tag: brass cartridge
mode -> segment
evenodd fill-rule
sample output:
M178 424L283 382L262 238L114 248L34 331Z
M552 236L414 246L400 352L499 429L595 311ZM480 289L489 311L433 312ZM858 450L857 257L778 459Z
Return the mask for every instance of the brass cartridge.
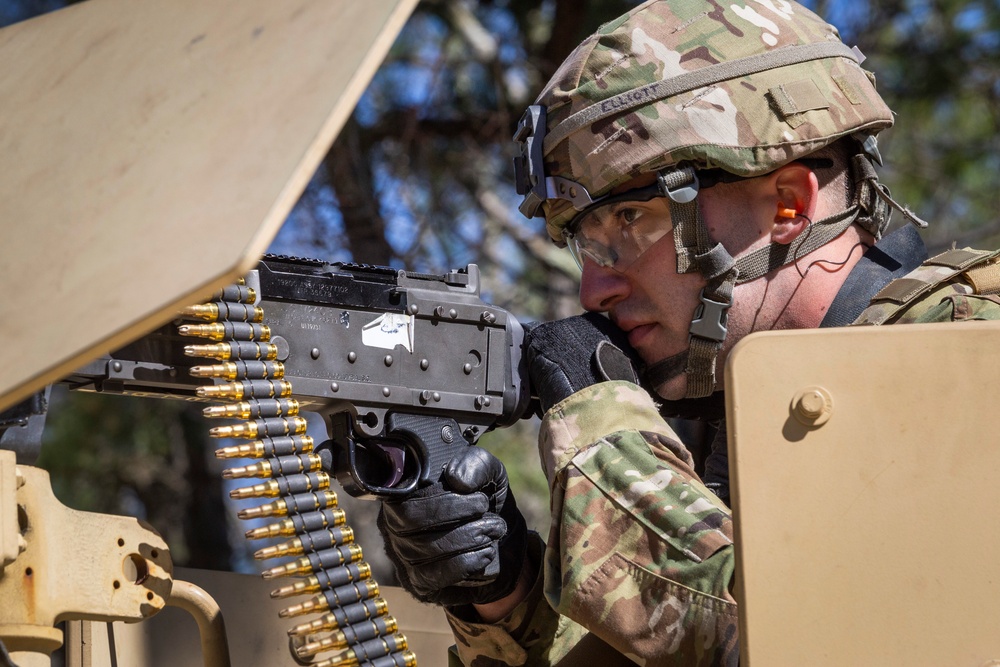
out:
M324 472L316 472L273 479L261 484L232 490L229 495L233 499L262 498L266 497L271 498L309 491L329 489L331 480L328 474Z
M266 325L256 323L236 322L218 322L209 324L186 324L178 326L179 335L206 338L218 341L229 339L251 341L269 341L271 337L271 329Z
M327 613L313 621L301 624L289 629L288 634L292 636L301 636L337 629L366 620L386 615L388 611L388 603L382 598L375 598L361 601L338 609L337 613Z
M249 530L245 533L247 540L254 540L278 537L290 537L302 532L307 532L324 528L343 525L345 521L345 512L340 508L322 510L292 517L264 527Z
M256 303L257 297L255 290L245 285L245 281L241 278L236 284L229 285L214 294L211 298L212 301L224 301L251 304Z
M300 494L261 505L257 507L240 510L237 516L241 519L265 518L279 516L287 516L291 510L297 513L309 512L330 507L336 507L338 503L338 497L335 491L324 490L322 491Z
M284 416L291 416L298 415L300 410L300 403L294 399L251 399L253 400L226 405L210 406L203 409L203 416L210 418L220 418L251 419Z
M379 596L379 588L376 582L370 579L356 584L351 584L335 589L327 590L300 604L289 607L280 611L279 616L283 618L294 617L315 612L325 612L334 607L340 607Z
M180 311L183 316L196 318L209 322L215 322L223 320L257 323L263 322L264 311L261 307L239 303L217 302L189 306Z
M383 635L390 635L398 631L398 623L392 616L386 616L373 621L368 621L355 625L349 626L342 631L337 629L330 636L318 641L308 642L295 650L299 658L308 658L325 651L340 650L359 642L368 640Z
M275 382L267 380L244 380L233 383L207 386L196 388L196 394L200 397L227 400L231 399L236 400L253 397L260 398L284 398L292 395L292 388L290 383L284 379Z
M308 453L313 451L314 443L312 436L298 435L273 438L267 438L236 446L229 446L218 449L215 453L217 458L223 459L240 458L260 458L283 455Z
M315 593L324 589L370 578L371 574L370 564L360 562L353 571L344 570L345 574L341 576L327 574L323 577L313 576L286 588L274 591L271 597L282 597L302 593ZM303 557L284 565L269 569L263 573L263 579L273 579L288 576L305 576L317 571L315 559ZM327 570L336 571L346 563L356 563L363 558L361 546L350 544L345 547L328 550L324 553L334 554L325 560L340 559L339 564L325 566Z
M185 345L184 354L190 357L217 359L223 361L238 359L267 360L276 360L278 355L278 347L270 343L258 343L250 341L232 341L220 343L199 345Z
M367 665L374 660L400 651L413 655L407 651L407 640L403 634L392 634L365 642L365 651L359 651L355 649L349 649L337 656L320 662L311 663L311 667L354 667L361 665L363 660ZM411 667L408 660L402 663L406 667ZM415 657L412 664L416 664Z
M217 438L244 438L249 439L266 436L274 436L297 435L305 433L308 425L306 419L302 417L295 416L287 418L274 418L250 421L231 426L212 427L209 431L209 436Z
M277 361L244 361L240 360L205 366L195 366L190 368L189 372L193 377L218 378L230 381L246 379L254 380L269 379L281 379L284 375L284 364Z
M227 469L222 472L223 479L255 478L268 478L283 475L304 473L322 470L322 460L318 454L308 454L288 456L268 459L255 464Z
M352 528L346 525L325 530L312 532L274 546L263 548L254 553L254 558L258 560L301 555L308 552L324 550L333 546L354 543L354 533Z

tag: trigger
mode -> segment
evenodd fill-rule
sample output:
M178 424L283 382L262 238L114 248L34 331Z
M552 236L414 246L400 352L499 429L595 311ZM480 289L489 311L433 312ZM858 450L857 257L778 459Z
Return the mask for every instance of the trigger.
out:
M387 479L382 484L382 486L392 488L396 486L401 480L403 476L405 459L405 452L402 448L385 446L377 443L374 446L379 452L390 469Z

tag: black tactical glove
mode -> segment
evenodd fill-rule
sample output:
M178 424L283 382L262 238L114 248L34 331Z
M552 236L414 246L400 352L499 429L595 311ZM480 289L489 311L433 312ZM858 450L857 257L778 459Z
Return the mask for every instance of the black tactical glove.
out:
M506 470L499 460L481 447L469 446L453 458L445 467L439 482L419 490L403 500L384 501L378 519L378 526L384 538L386 553L395 566L401 586L420 601L449 606L495 602L514 591L525 557L527 534L526 525L509 489Z
M583 315L538 325L529 331L527 341L527 364L533 391L539 398L543 413L570 395L595 383L611 380L624 380L639 384L636 369L642 362L628 343L626 335L607 318L597 313L587 313Z

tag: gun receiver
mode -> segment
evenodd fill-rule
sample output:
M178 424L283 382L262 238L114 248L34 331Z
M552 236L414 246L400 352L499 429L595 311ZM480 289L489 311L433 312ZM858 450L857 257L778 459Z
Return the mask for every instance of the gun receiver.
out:
M456 447L474 444L487 430L512 424L529 412L530 394L521 356L525 330L511 313L481 301L477 265L439 275L422 274L382 267L267 256L245 279L267 316L266 324L241 323L249 340L238 345L258 345L261 366L279 361L301 409L321 413L327 422L336 475L346 490L354 496L401 496L435 480ZM194 392L207 381L190 375L195 362L184 354L184 345L212 343L178 335L171 325L91 363L64 380L75 389L152 396L171 396L203 401ZM245 384L227 385L218 377L212 389L236 398L246 397ZM228 363L227 343L211 345L219 364ZM211 335L213 325L195 324L186 330ZM188 317L213 316L203 309Z

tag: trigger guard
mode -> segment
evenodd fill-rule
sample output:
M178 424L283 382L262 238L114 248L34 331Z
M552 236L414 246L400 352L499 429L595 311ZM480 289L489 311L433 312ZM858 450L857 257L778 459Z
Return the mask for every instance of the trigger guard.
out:
M360 445L353 438L343 442L332 442L335 461L334 469L337 480L349 495L359 498L383 498L403 497L411 493L417 488L418 477L414 475L405 485L397 486L405 475L406 453L402 448L387 447L373 442L365 442ZM379 459L383 465L392 469L379 480L366 479L363 471L370 470L365 457Z

